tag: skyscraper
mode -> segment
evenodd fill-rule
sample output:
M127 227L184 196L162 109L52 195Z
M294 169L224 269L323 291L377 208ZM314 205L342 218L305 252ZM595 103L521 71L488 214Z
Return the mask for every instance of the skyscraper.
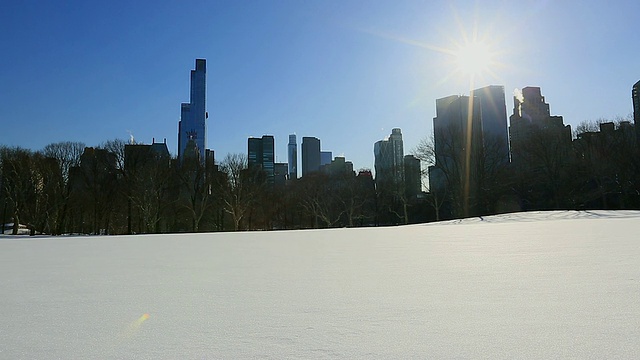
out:
M274 183L275 165L275 144L274 137L269 135L264 135L262 138L262 166L263 170L266 174L267 179L267 183L272 184Z
M263 171L266 178L266 182L270 184L274 184L275 166L274 137L270 135L265 135L260 138L248 138L248 166L250 170L259 171Z
M429 183L431 192L438 193L448 189L460 203L455 205L461 209L460 215L466 216L470 214L471 199L478 195L478 161L483 154L483 145L480 98L454 95L436 100L436 116L433 120L434 135L435 165L429 168Z
M248 152L247 161L249 169L253 169L257 167L262 170L262 138L254 138L252 137L248 139Z
M495 156L497 160L503 164L507 164L509 160L508 132L505 95L503 86L493 85L473 90L472 95L480 100L482 133L484 146L485 150L492 156Z
M400 128L394 128L389 138L392 147L393 155L393 171L394 181L398 183L402 183L404 179L403 162L404 153L403 148L403 142L401 130Z
M405 194L408 199L414 198L421 193L422 184L421 179L421 165L420 160L413 155L404 155L404 164Z
M196 65L195 70L191 70L190 89L190 103L181 103L181 117L179 122L178 137L178 156L181 161L183 159L189 140L193 140L198 151L201 163L205 161L206 141L206 120L208 116L206 109L206 59L196 59Z
M374 164L376 173L375 176L376 186L396 190L404 184L403 157L403 143L401 129L395 127L388 139L378 141L374 145Z
M321 162L320 139L313 137L302 137L302 176L306 175L313 172L319 171Z
M526 87L514 97L514 106L513 113L510 117L510 123L509 132L511 148L511 161L516 166L534 167L538 165L531 162L532 147L539 146L541 150L546 146L553 146L564 153L566 157L571 146L572 137L570 125L564 125L562 116L551 116L549 105L541 94L540 87Z
M288 171L289 179L297 179L297 140L295 134L289 135L288 152Z
M333 159L332 152L330 151L321 151L321 157L320 166L327 165L331 164L331 163Z

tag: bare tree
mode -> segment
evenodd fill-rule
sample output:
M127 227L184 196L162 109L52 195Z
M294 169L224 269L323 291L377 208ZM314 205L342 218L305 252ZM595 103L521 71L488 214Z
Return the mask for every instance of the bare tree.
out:
M13 234L17 234L19 225L22 221L30 228L32 236L37 230L50 232L53 227L49 221L51 213L55 210L54 199L54 190L60 180L57 163L52 159L45 158L43 154L20 148L1 148L0 155L2 162L2 182L4 196L11 204L13 212L14 223Z
M80 159L85 147L85 144L81 142L76 142L66 141L62 142L52 143L45 146L42 151L44 156L55 159L58 161L65 184L68 182L69 170L72 167L76 167L80 165Z
M553 208L558 209L570 206L567 201L572 190L572 179L570 175L571 157L571 143L570 132L554 128L537 127L532 129L525 140L512 149L514 155L519 161L515 163L515 170L521 178L521 187L518 191L524 199L529 197L534 207L541 209ZM545 200L550 198L550 202Z
M433 136L429 136L421 139L416 147L412 150L412 154L421 161L424 165L421 170L421 178L423 187L428 189L429 193L427 197L427 201L435 211L436 221L440 221L442 217L440 213L443 205L448 196L447 187L430 186L429 177L429 169L433 169L436 163L435 148L435 141Z
M4 147L0 149L0 158L2 161L2 183L4 196L11 206L13 218L13 228L12 233L17 236L22 217L27 215L27 209L29 200L34 191L33 179L30 172L29 165L32 154L30 150L19 148L10 148Z
M67 221L67 216L70 204L71 192L71 185L69 181L69 177L70 169L74 167L79 167L80 163L80 159L85 147L85 143L68 141L64 142L53 143L46 145L42 151L45 157L52 158L56 160L59 165L62 179L57 190L59 197L57 198L60 211L58 211L57 226L55 233L60 234L67 231L66 225Z
M339 223L343 214L346 212L340 201L340 195L335 184L330 181L329 176L320 172L316 172L308 175L299 180L298 189L301 208L313 219L313 227L318 229L320 220L325 227L332 227Z
M126 148L127 156L125 171L125 190L128 202L128 232L131 233L133 228L133 212L135 211L138 221L137 228L140 233L160 232L160 225L162 214L169 202L169 180L171 176L170 159L168 153L156 153L147 146L140 149L133 147Z
M201 163L198 156L185 156L182 160L182 164L176 169L180 184L180 193L179 198L183 208L188 212L191 222L191 230L195 232L200 231L202 222L206 214L214 207L214 181L213 174L208 173L203 163Z
M251 175L248 169L247 159L244 154L236 153L231 154L227 154L220 165L220 171L226 176L217 183L223 195L224 209L232 218L234 226L234 230L240 230L243 219L247 216L251 209L254 197L259 191L260 187L251 179Z

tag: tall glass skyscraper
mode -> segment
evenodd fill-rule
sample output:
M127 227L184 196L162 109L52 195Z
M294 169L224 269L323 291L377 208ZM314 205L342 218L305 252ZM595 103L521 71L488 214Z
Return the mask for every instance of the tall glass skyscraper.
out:
M272 184L274 183L275 166L275 151L274 153L275 144L274 137L270 135L265 135L260 138L248 138L248 165L249 169L257 171L263 171L266 177L267 183Z
M208 116L206 109L206 59L196 59L196 66L195 70L191 70L190 89L190 103L181 103L181 118L179 122L178 137L178 158L182 160L188 147L189 141L193 141L198 151L201 163L205 161L206 141L206 120Z
M403 160L404 162L403 143L401 129L395 127L388 139L379 141L374 144L374 163L376 174L376 184L380 187L395 188L403 184L404 180Z
M482 132L485 149L492 152L491 156L502 164L509 164L509 145L505 94L503 86L493 85L473 90L472 95L480 99Z
M288 173L289 179L297 179L297 140L295 134L289 135L288 152Z

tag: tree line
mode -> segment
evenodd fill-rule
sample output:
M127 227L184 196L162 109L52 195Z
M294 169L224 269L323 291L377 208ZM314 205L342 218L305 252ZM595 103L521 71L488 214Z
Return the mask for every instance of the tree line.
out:
M137 147L117 138L95 147L87 147L81 142L65 142L53 143L38 151L15 147L0 147L0 201L3 231L6 224L14 223L10 231L17 233L19 224L26 225L32 234L125 234L318 228L391 224L424 221L415 213L419 207L416 200L409 205L405 195L377 190L370 171L333 173L319 172L281 184L269 183L263 171L248 168L246 154L228 154L217 164L201 161L196 153L181 160L164 153L151 151L147 146Z
M459 151L461 144L440 144L440 154L435 153L433 137L426 138L412 151L422 162L425 193L409 194L402 184L376 185L371 171L329 173L320 171L280 184L269 182L261 169L248 169L246 154L228 154L217 164L204 162L196 156L186 156L181 161L163 152L136 151L125 140L111 140L93 148L79 142L62 142L50 144L38 151L15 147L0 146L0 207L3 229L18 233L18 224L26 225L32 234L122 234L323 228L406 224L517 211L568 209L640 209L640 153L633 125L625 121L611 122L582 123L568 142L541 128L516 149L512 147L512 161L505 162L496 156L500 144L487 140L467 153ZM444 186L439 188L428 182L428 165L434 165L438 156L445 156L447 166L440 169ZM5 224L15 224L11 229L5 229Z
M510 161L504 161L499 150L503 145L496 139L485 139L482 146L465 147L461 130L454 127L446 127L442 131L450 132L440 138L445 140L440 146L439 153L435 151L434 137L423 139L416 149L416 156L427 164L443 164L438 169L430 168L432 172L436 171L442 186L431 186L427 199L437 219L458 218L472 216L479 216L518 211L551 210L628 209L640 209L640 154L637 134L633 123L624 119L613 121L601 120L581 123L573 133L542 126L533 126L525 138L516 144L512 137L510 147ZM424 178L428 178L428 172L425 168Z

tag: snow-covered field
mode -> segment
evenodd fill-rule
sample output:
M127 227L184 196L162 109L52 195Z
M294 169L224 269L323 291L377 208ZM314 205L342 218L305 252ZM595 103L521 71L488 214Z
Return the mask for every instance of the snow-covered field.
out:
M515 214L404 227L267 232L101 237L0 237L0 359L152 359L343 358L347 359L468 358L591 358L595 359L636 358L640 355L640 212L566 212L519 213Z

